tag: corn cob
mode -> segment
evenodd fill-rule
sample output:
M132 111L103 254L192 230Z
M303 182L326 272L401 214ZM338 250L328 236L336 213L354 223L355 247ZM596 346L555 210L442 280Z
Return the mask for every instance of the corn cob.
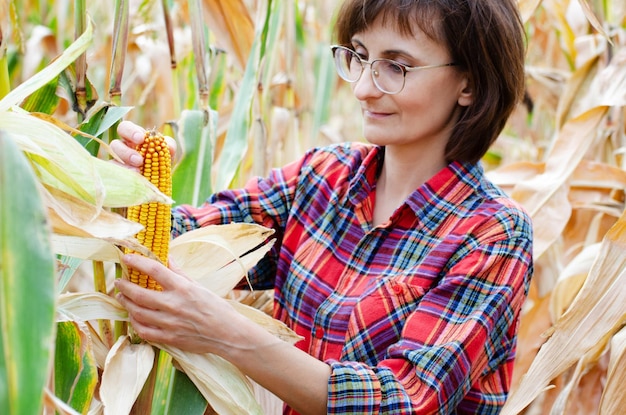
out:
M161 203L151 202L127 208L127 219L142 224L145 228L136 235L136 239L144 246L150 250L160 259L162 263L167 264L171 226L170 211L170 205ZM171 197L172 192L171 169L171 156L164 136L154 129L146 132L144 143L137 146L136 150L144 157L144 163L140 170L141 174L163 193ZM143 287L161 291L161 286L149 276L131 268L129 275L129 280ZM130 248L126 252L133 252Z

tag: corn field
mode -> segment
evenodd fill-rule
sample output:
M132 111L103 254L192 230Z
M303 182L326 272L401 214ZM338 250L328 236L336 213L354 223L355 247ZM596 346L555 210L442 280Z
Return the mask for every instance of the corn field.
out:
M129 341L126 312L114 298L112 279L121 276L120 257L123 247L137 248L138 224L124 218L125 208L150 201L198 204L211 192L241 185L252 175L265 175L271 167L284 165L312 146L361 139L360 109L348 86L336 79L330 49L335 0L114 0L0 0L0 349L0 413L10 415L39 414L278 414L280 402L217 356L190 354L161 345ZM527 92L499 139L483 159L490 178L526 207L533 220L535 272L529 297L522 314L512 392L502 414L609 415L626 413L626 6L625 0L518 0L527 33ZM295 334L270 317L271 293L235 291L238 282L270 248L267 229L258 226L230 225L207 228L171 241L170 254L187 274L231 301L244 314L288 342L298 341ZM110 162L109 142L116 138L115 126L124 118L177 139L172 199L137 175ZM194 262L200 251L204 264Z

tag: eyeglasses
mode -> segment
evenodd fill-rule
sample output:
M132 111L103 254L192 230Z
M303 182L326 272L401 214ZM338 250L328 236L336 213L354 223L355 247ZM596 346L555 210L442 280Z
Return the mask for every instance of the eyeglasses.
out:
M353 50L343 46L335 45L331 47L334 58L336 69L340 77L344 80L351 83L357 82L360 78L364 70L365 64L370 65L372 80L376 87L381 91L388 94L396 94L404 89L406 73L420 70L450 66L455 66L455 63L450 63L437 65L417 66L411 67L389 59L375 59L371 61L364 60Z

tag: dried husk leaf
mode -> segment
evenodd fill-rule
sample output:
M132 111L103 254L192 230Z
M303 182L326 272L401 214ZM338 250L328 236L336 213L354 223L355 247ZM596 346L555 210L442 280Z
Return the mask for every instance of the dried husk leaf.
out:
M624 390L624 385L626 385L626 328L622 328L611 340L609 365L605 388L601 399L600 406L599 415L611 415L621 413L626 407L626 394Z
M104 209L100 209L92 204L57 189L49 187L43 187L42 192L54 233L65 235L114 238L123 239L132 237L143 228L140 224L128 220L122 216Z
M57 305L57 321L87 321L103 319L107 320L128 321L128 314L125 308L116 300L110 296L102 293L94 292L82 292L80 293L66 293L59 295Z
M293 344L303 339L303 337L298 335L285 325L284 323L269 316L265 313L255 308L246 305L234 300L227 300L235 310L249 319L262 327L275 336L288 343Z
M153 347L147 343L131 344L128 336L121 336L110 350L104 368L100 389L100 397L104 407L104 415L124 415L129 413L153 367L155 353Z
M273 241L265 242L275 231L255 224L234 223L232 224L207 226L183 234L173 240L170 245L170 255L176 268L222 297L226 296L246 275L247 271L255 265L272 247Z
M518 414L547 387L551 381L586 354L599 354L613 335L626 320L626 313L623 306L626 295L626 211L604 237L599 253L580 292L570 307L555 324L549 338L539 351L530 368L523 378L518 388L513 392L502 411L503 415Z
M54 252L63 255L87 260L119 262L122 251L114 244L104 239L53 234L51 238Z

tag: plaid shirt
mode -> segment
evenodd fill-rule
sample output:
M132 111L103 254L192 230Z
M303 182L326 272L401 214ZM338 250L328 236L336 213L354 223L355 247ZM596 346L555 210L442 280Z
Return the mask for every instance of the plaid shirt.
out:
M385 154L383 148L354 143L311 150L302 158L261 178L250 179L244 189L224 191L209 198L202 207L180 206L173 211L173 236L197 227L215 223L252 222L276 229L277 241L273 250L249 275L257 288L275 287L275 316L305 338L296 346L330 365L333 372L328 383L328 414L396 413L497 414L505 402L511 380L515 351L518 318L529 287L532 270L532 232L530 219L520 207L486 179L480 165L453 162L410 195L385 225L371 227L376 178Z

